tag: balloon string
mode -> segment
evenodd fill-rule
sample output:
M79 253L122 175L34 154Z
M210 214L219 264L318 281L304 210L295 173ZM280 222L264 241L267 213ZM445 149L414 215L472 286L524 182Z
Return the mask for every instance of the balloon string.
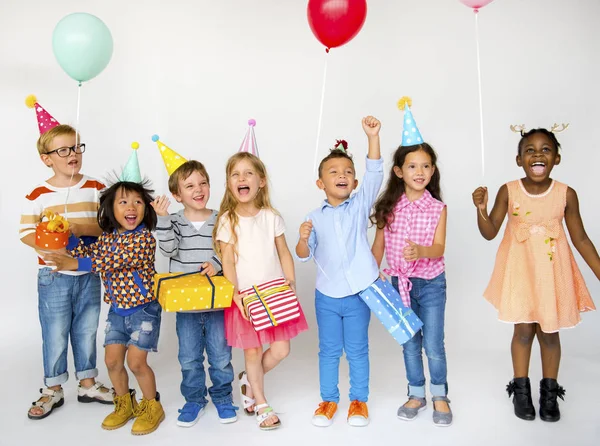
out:
M77 106L76 113L76 120L75 127L76 143L75 148L77 148L80 142L79 137L80 113L81 91L81 87L82 83L80 81L78 84ZM69 198L71 188L71 184L74 176L75 167L73 167L66 195L64 209L64 215L66 219L67 213L67 206Z
M480 56L479 32L478 23L478 11L476 8L475 13L475 32L476 40L477 62L478 81L479 103L480 123L481 151L482 173L482 177L486 176L485 175L485 161L484 138L483 104L482 95L481 67ZM483 220L487 221L482 212L480 207L479 212Z
M322 88L321 95L319 116L318 123L316 141L315 145L314 164L313 172L315 176L317 173L317 167L319 143L321 134L323 113L326 87L328 56L327 58L328 51L326 52L325 61L323 75Z
M478 81L479 103L480 124L481 144L482 177L486 176L485 175L485 160L484 137L484 127L483 110L482 87L481 72L480 49L479 36L478 17L477 10L475 13L475 30L476 40L477 62Z

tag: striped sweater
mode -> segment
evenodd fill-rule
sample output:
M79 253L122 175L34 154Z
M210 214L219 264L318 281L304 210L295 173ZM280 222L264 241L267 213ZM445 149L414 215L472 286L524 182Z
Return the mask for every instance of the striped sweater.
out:
M99 206L100 191L106 187L103 183L84 175L76 185L69 188L55 187L47 183L43 183L37 186L25 197L20 222L20 239L35 232L37 224L43 221L45 211L52 211L66 217L68 221L79 224L97 224L97 213ZM88 244L95 241L97 237L83 236L84 243ZM63 272L64 274L73 275L84 274L75 272ZM42 259L37 258L41 268L45 265Z
M198 230L184 215L184 210L168 216L158 216L158 222L155 234L158 240L160 252L170 259L169 266L169 272L191 272L198 271L203 263L208 262L214 266L216 272L222 271L221 263L214 252L212 235L218 212L214 211L202 227Z

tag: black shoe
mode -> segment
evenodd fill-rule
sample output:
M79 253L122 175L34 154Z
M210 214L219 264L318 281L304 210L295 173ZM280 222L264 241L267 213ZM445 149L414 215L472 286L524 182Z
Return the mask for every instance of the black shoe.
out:
M560 420L560 412L557 398L561 398L564 402L565 389L559 385L555 379L545 378L540 381L540 417L543 421L554 422Z
M535 409L532 401L530 381L528 377L524 377L522 378L514 378L506 387L509 397L514 394L513 398L514 412L517 417L524 420L535 420Z

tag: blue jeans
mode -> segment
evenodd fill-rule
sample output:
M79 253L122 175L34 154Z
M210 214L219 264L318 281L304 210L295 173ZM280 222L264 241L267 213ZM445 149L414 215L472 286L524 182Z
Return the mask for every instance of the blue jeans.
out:
M179 344L179 352L178 357L182 372L181 392L187 402L195 402L204 407L207 403L206 375L204 367L204 351L206 350L209 366L208 370L212 384L208 390L213 404L224 404L233 402L232 391L232 383L234 379L234 371L231 363L232 357L232 350L225 339L224 311L192 313L178 312L176 318L176 328Z
M104 347L108 345L115 344L127 346L133 345L139 349L148 352L157 352L158 341L160 333L161 315L162 309L159 303L155 300L145 305L134 312L126 316L115 314L112 303L109 310L106 323Z
M422 355L423 347L427 356L430 375L430 389L432 396L446 396L448 391L447 376L447 367L444 343L444 322L446 298L446 283L445 272L432 279L410 278L412 285L410 293L411 307L423 323L422 330L403 346L404 359L408 383L408 395L423 398L425 397L425 380ZM398 290L398 277L392 277L392 285Z
M38 273L38 311L42 331L43 349L44 382L47 387L64 384L68 379L67 358L69 335L73 354L77 380L97 377L98 373L96 366L96 340L101 302L101 285L99 277L93 273L75 276L52 272L51 268L41 268Z
M350 386L349 397L351 401L356 400L367 403L369 391L368 327L370 320L370 309L357 294L339 298L333 298L325 295L315 289L316 298L315 302L319 339L319 371L321 400L338 403L340 398L338 386L339 378L339 363L344 350L349 364Z

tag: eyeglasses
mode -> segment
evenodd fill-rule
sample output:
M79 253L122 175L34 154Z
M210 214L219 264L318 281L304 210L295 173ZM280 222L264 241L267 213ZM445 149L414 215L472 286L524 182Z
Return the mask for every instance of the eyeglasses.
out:
M71 152L73 152L77 154L81 154L85 152L85 143L80 143L82 144L75 145L71 147L62 147L45 153L49 155L53 153L57 153L58 156L64 158L70 156Z

